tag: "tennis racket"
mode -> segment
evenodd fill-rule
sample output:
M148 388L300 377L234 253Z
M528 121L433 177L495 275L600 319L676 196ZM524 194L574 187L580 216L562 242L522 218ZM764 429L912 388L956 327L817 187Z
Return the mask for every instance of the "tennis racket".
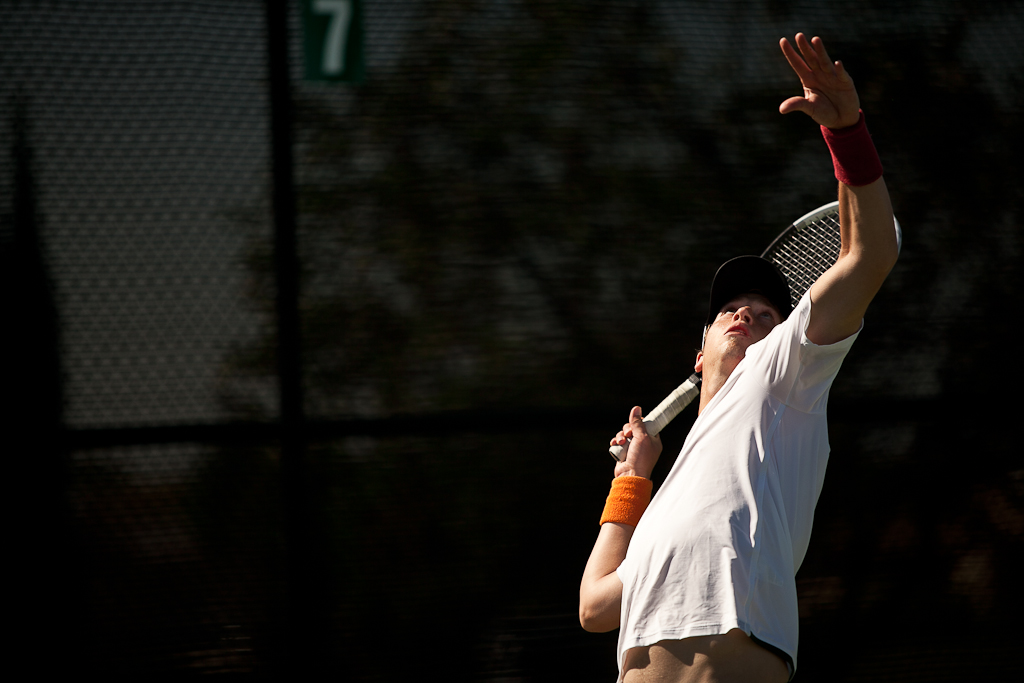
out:
M812 284L836 262L841 248L839 213L839 201L835 201L820 207L802 217L786 228L761 255L779 268L788 283L792 304L794 308ZM701 376L695 372L643 419L649 435L655 436L700 394ZM609 452L617 462L629 444L622 446L611 446ZM894 217L898 248L902 245L902 235L900 225Z

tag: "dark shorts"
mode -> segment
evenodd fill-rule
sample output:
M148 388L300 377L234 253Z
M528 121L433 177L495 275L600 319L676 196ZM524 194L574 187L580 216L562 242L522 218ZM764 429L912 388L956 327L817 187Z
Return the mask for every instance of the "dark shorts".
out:
M780 658L785 662L789 672L789 680L791 681L795 672L795 670L792 659L787 653L777 647L767 643L759 639L753 634L749 635L753 642L771 652Z

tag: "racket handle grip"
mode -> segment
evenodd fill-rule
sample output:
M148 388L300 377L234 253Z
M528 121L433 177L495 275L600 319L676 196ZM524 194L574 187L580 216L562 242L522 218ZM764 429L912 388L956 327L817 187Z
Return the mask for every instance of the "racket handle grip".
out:
M656 436L687 406L700 395L701 376L694 373L668 396L653 410L643 419L649 435ZM618 462L622 459L628 446L628 442L625 446L610 446L609 451L610 455Z

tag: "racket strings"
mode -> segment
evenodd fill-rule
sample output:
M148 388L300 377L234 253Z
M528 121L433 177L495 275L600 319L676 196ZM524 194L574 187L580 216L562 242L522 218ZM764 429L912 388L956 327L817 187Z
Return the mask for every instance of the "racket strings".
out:
M840 228L837 213L830 213L806 224L793 226L785 237L774 244L764 257L777 265L789 284L792 304L796 305L810 286L829 268L837 261L841 245Z

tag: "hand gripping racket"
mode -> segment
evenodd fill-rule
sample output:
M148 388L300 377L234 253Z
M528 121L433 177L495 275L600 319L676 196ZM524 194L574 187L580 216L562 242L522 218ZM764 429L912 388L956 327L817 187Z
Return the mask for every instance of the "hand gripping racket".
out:
M789 286L792 304L795 307L809 287L837 261L841 245L838 200L820 207L802 217L786 228L761 255L776 265L785 277ZM701 377L695 372L643 419L649 435L655 436L700 394ZM617 462L627 446L611 446L609 452ZM894 217L898 248L902 242L901 227Z

